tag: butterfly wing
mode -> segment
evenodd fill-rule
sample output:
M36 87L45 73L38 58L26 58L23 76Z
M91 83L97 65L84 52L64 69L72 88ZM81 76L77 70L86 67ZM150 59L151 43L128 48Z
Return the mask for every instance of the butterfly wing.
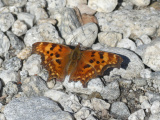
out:
M46 42L37 42L32 45L32 53L35 53L41 55L42 60L42 64L47 71L48 69L49 75L48 81L49 80L50 80L54 78L58 78L57 79L62 81L65 78L66 74L66 66L69 60L69 56L71 52L71 49L68 47L64 45L57 44Z
M87 84L89 80L98 76L103 75L104 71L111 67L117 67L119 68L123 60L122 59L120 56L115 54L106 52L90 50L85 50L87 51L80 51L82 52L81 59L79 60L75 69L74 72L72 72L70 76L70 80L77 81L81 81L81 82L84 88Z

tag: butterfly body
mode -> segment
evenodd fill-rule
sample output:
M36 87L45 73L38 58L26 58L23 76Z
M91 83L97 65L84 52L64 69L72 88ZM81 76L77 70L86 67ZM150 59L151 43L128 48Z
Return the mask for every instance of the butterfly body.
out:
M74 50L67 46L53 43L45 42L36 42L38 43L34 43L32 47L32 53L35 53L41 55L42 59L42 65L47 69L49 73L49 77L48 80L55 78L61 81L63 81L65 79L66 75L70 75L70 81L79 81L82 83L83 87L86 87L87 84L90 79L103 75L104 71L111 67L117 67L119 68L123 60L122 59L120 56L115 54L101 51L91 50L83 50L85 51L80 50L80 45L77 45Z

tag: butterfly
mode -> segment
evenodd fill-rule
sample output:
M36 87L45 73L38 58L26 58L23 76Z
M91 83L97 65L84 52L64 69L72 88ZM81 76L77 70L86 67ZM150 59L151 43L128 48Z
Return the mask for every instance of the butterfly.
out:
M55 78L60 81L63 81L67 75L71 75L69 81L79 81L82 83L83 87L87 87L87 84L89 80L98 76L102 76L104 72L105 71L109 68L111 67L115 67L120 68L121 64L123 60L119 55L112 53L105 52L101 51L91 50L80 50L80 45L78 45L73 49L72 50L69 46L58 44L46 42L37 42L32 45L32 54L37 54L41 55L42 60L42 64L49 74L48 81L54 78Z

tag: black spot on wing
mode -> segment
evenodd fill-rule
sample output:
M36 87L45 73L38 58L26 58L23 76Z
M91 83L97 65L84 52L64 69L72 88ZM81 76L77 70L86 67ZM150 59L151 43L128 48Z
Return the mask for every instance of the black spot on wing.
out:
M56 61L60 66L61 62L59 59L56 59Z
M98 52L99 55L102 60L103 58L104 53L102 52Z
M52 47L49 49L52 50L57 46L56 44L52 44Z
M90 67L89 63L88 65L87 63L83 68L85 69Z

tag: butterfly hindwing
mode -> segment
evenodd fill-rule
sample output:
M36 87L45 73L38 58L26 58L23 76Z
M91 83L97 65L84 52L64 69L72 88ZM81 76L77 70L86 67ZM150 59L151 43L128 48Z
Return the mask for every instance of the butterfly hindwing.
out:
M63 80L65 78L66 74L66 70L65 68L68 63L69 59L69 54L71 53L71 49L68 46L57 44L46 42L36 42L38 43L34 43L32 47L32 53L35 53L41 55L42 61L42 65L47 69L49 73L49 77L48 80L53 79L51 78L56 78L60 80Z

